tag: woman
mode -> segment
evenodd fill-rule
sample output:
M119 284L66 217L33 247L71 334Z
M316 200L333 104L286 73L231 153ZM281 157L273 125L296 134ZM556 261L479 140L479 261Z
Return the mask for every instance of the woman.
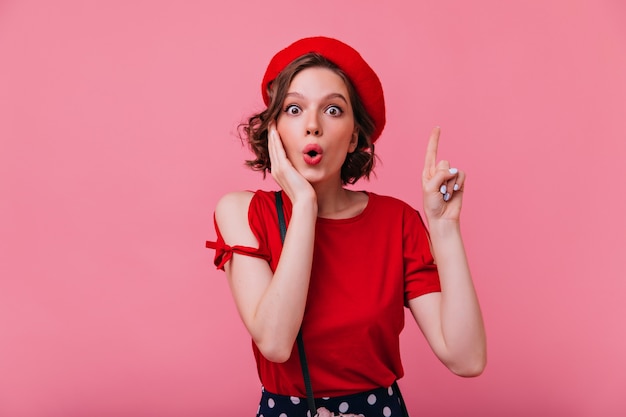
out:
M459 224L465 174L445 161L436 162L439 128L433 130L428 144L422 180L424 212L431 233L427 232L419 213L400 200L367 192L347 190L344 186L370 174L374 166L374 144L385 126L385 108L382 88L376 74L355 49L335 39L318 37L301 39L276 54L268 66L261 86L266 109L248 119L243 136L257 157L246 163L254 169L270 173L281 189L288 228L283 245L280 239L275 194L267 191L229 193L220 200L215 210L216 242L207 242L208 247L216 249L215 265L225 271L241 319L251 335L259 376L264 388L257 417L306 415L306 395L298 351L294 343L301 328L313 389L320 415L335 413L345 415L402 416L395 381L404 376L399 351L399 335L404 323L404 306L409 308L436 356L453 372L462 376L479 376L486 363L485 331L461 237Z

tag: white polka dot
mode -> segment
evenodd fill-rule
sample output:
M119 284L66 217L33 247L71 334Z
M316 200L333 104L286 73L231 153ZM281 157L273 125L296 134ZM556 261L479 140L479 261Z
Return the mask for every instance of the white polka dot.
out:
M393 396L394 392L392 387L391 386L388 388L388 392L389 396Z
M288 417L287 414L283 413L282 413L278 416L281 417Z
M325 400L329 400L330 397L324 397L321 399Z
M339 406L338 408L341 413L343 413L347 412L349 408L349 404L346 402L342 402Z
M271 398L269 398L268 401L268 406L269 408L273 408L275 405L275 401Z
M386 417L390 417L391 415L391 409L389 407L385 406L383 409L383 415Z
M370 394L367 399L368 404L373 405L376 403L377 399L375 395L376 394Z
M300 403L300 398L296 397L292 397L294 396L290 397L291 402L296 405Z

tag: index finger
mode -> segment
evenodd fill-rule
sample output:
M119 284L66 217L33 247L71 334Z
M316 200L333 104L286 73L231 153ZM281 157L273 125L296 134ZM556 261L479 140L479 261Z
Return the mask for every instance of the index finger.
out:
M437 156L438 144L440 133L440 127L438 126L432 130L427 147L425 156L424 173L430 176L434 175L436 168L436 160Z

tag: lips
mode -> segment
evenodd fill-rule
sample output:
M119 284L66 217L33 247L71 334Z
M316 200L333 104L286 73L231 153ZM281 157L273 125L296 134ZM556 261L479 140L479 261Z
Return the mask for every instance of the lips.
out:
M310 165L316 165L321 162L323 152L322 148L316 144L308 144L303 150L303 158L305 162Z

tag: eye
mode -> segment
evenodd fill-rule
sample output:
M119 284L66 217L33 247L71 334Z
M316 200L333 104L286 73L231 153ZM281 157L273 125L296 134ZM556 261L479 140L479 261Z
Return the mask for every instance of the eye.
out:
M332 105L328 107L325 112L329 115L332 116L340 116L342 113L343 115L343 110L338 106L334 105Z
M298 105L292 104L287 106L286 106L284 110L287 114L294 115L300 114L301 110Z

